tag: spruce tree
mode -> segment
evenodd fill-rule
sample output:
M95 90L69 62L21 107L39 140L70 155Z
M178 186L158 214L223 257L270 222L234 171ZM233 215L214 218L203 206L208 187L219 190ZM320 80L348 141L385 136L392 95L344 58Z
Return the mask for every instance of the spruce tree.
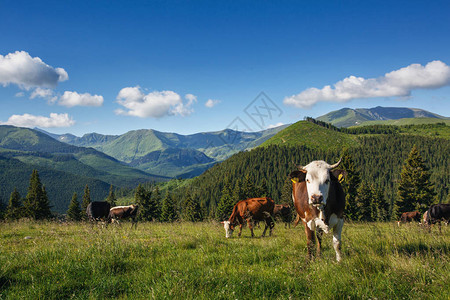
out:
M358 217L356 201L357 192L361 181L359 172L356 168L355 164L352 157L348 151L345 151L343 157L340 167L345 170L347 174L345 178L341 183L343 190L345 194L345 204L346 202L345 210L345 214L348 219L357 221Z
M228 219L232 212L235 203L231 195L230 182L226 181L224 186L222 190L222 195L217 206L216 213L216 219L220 221L227 219Z
M80 205L77 198L77 193L74 193L72 197L72 199L69 205L69 207L67 213L68 218L73 221L80 221L81 219L81 212Z
M259 193L256 190L253 178L250 174L247 174L244 178L244 180L242 186L242 192L243 200L250 198L259 197L255 194Z
M359 187L357 193L355 200L357 209L355 212L355 216L356 220L365 221L372 221L373 195L371 186L366 182L362 182Z
M401 177L398 188L398 201L399 213L417 210L422 213L429 208L429 207L434 201L435 194L433 185L430 180L431 175L423 159L419 153L415 144L410 152L408 157L405 161L401 173Z
M108 196L106 200L109 204L110 202L111 207L113 207L117 206L116 203L116 199L114 189L112 184L111 183Z
M20 195L16 188L13 189L15 190L11 193L8 205L6 209L5 218L5 219L10 220L14 220L19 219L22 215L22 209L23 209Z
M91 201L90 194L90 190L87 184L85 185L84 192L81 207L81 212L82 218L83 220L87 220L87 216L86 212L87 208Z
M166 195L162 202L161 213L160 220L163 222L171 222L177 220L178 217L177 214L175 203L169 191L170 190L167 190Z
M139 219L145 221L151 221L159 219L159 204L152 195L152 193L148 191L140 184L139 184L135 194L135 201L139 206Z
M184 204L184 219L187 221L195 222L204 220L202 216L200 204L196 197L193 197L189 191L186 194L186 196Z
M24 216L29 217L36 220L45 219L51 218L51 214L49 202L45 188L42 185L40 181L39 175L37 170L33 170L32 174L30 178L30 183L28 188L28 192L26 198L24 202Z

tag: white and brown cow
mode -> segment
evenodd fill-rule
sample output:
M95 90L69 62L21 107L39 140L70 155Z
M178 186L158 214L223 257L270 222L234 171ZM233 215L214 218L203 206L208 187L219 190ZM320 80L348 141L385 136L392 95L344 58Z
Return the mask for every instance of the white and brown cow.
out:
M330 165L324 161L314 161L305 166L299 166L297 170L292 172L290 175L292 181L293 189L292 195L295 208L299 218L301 219L304 225L307 238L307 245L308 257L311 258L315 242L315 234L318 238L317 253L320 256L322 232L328 233L333 228L333 246L336 253L336 260L341 261L341 234L344 222L344 218L345 196L339 181L347 174L342 170L335 169L341 161L340 159L336 164Z
M124 219L131 218L132 226L133 228L133 224L136 228L137 226L137 217L138 205L137 205L131 204L133 205L123 206L118 206L111 208L109 214L108 219L112 222L120 223L118 221L118 220L122 220Z

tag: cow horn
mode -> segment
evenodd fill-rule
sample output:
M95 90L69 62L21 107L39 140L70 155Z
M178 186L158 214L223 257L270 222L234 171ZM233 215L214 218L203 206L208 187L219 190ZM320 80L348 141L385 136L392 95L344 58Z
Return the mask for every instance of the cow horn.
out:
M330 169L333 169L339 166L340 162L341 164L342 157L341 157L338 162L334 164L329 166Z

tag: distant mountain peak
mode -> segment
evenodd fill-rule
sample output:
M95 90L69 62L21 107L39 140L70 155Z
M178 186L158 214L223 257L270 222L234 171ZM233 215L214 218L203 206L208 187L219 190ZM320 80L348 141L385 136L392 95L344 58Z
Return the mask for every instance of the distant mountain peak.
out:
M315 119L330 123L335 126L340 127L348 127L358 125L368 121L389 120L395 120L409 118L426 118L449 119L443 116L418 108L394 107L386 107L379 106L372 108L358 108L354 109L348 108L343 108L326 114Z

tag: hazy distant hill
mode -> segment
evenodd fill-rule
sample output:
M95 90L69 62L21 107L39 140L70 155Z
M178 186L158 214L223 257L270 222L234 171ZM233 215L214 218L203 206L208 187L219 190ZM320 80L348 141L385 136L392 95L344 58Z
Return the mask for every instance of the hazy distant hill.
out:
M448 119L448 118L421 109L413 108L389 107L382 107L378 106L378 107L368 109L362 108L355 109L345 108L335 111L333 111L315 119L326 122L338 127L348 127L362 124L367 121L390 120L394 120L406 118L427 118Z
M121 135L103 135L96 133L86 134L80 138L70 134L58 135L46 133L58 140L76 146L91 147L130 165L150 173L171 177L192 177L198 175L215 163L223 160L238 152L256 147L287 126L288 125L257 132L241 132L228 129L222 131L198 133L190 135L182 135L174 133L166 133L150 129L134 130Z

